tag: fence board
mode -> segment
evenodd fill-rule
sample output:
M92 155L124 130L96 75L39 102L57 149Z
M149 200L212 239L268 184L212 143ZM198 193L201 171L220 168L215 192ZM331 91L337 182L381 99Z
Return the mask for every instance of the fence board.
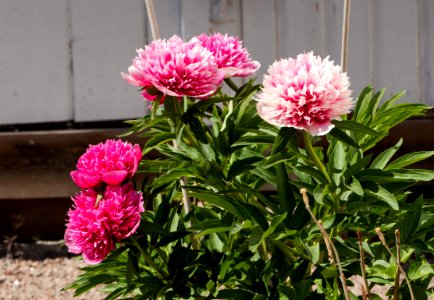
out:
M169 38L175 34L179 36L183 35L182 34L181 29L181 9L182 5L181 0L173 0L169 1L154 1L154 7L159 28L161 38ZM151 37L150 29L149 28L148 37ZM146 17L146 23L148 21ZM151 38L148 39L151 41Z
M24 0L20 1L12 0L2 0L0 4L0 102L1 106L0 113L0 124L29 123L70 120L72 116L72 105L69 86L70 79L69 72L69 56L67 32L68 23L65 18L66 6L65 1L58 1L42 0L38 1Z
M276 22L275 22L277 13L276 10L276 1L250 0L243 0L242 5L243 35L244 44L251 55L251 58L260 62L261 66L256 76L259 82L262 78L262 74L266 72L269 65L273 63L277 58L277 41Z
M241 23L240 0L222 0L218 1L212 0L207 1L201 0L182 0L182 34L184 39L188 40L194 36L203 33L219 32L223 34L227 33L230 35L241 36Z
M116 0L71 0L73 53L74 57L73 64L74 105L76 121L115 120L142 116L145 112L145 104L138 94L135 88L125 82L120 75L121 71L126 72L135 54L135 49L143 47L145 40L145 9L143 0L120 1Z
M403 89L407 90L407 93L403 100L416 102L420 101L419 80L419 63L418 59L419 53L418 48L419 46L417 20L417 0L400 1L398 5L395 0L373 1L373 16L372 20L374 25L373 38L373 47L374 87L378 88L387 87L385 96L388 97Z

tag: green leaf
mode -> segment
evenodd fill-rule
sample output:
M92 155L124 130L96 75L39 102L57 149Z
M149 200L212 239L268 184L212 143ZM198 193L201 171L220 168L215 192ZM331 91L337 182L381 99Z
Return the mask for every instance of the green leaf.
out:
M322 173L316 169L312 167L308 166L301 166L296 169L300 172L302 172L308 174L317 180L321 183L328 183L328 181Z
M231 147L242 146L249 145L268 144L273 144L274 142L274 137L270 136L264 136L260 135L262 136L246 136L241 138L234 143L233 143Z
M234 162L230 167L227 177L232 178L247 171L255 168L254 164L262 160L262 157L254 156L252 157L245 158L243 159L239 159L235 161Z
M222 289L224 290L219 291L217 295L218 300L219 299L228 299L247 300L251 300L253 297L255 295L251 292L247 290L241 289Z
M287 215L287 213L284 213L284 214L273 217L270 224L268 229L264 232L262 239L264 239L271 235L276 229L285 219Z
M406 94L406 91L404 90L393 95L391 98L384 102L384 104L379 108L378 112L382 112L387 110L393 106L397 100L398 100Z
M237 204L234 200L218 194L213 192L191 192L190 195L191 197L199 199L211 204L219 207L224 210L225 210L238 217L244 219L246 218L246 213L239 204Z
M403 168L407 166L415 163L428 158L434 155L434 151L419 151L421 152L417 152L409 153L398 158L387 165L386 170Z
M75 291L74 296L78 296L82 294L100 284L104 284L107 283L112 282L117 279L116 278L116 277L110 274L93 274L85 278L82 283L80 285Z
M398 150L402 144L403 143L403 139L401 138L395 145L379 154L371 164L370 168L375 169L384 169L387 164L389 161Z
M392 194L388 191L382 187L378 185L374 185L376 186L369 188L371 189L365 189L365 194L383 202L387 203L392 209L397 210L399 209L399 206L398 201L393 194Z
M271 153L274 154L279 152L283 150L291 139L296 136L297 132L297 130L293 128L289 127L282 127L279 131L279 132L274 142L274 144Z
M422 211L423 199L421 195L415 202L410 205L410 207L404 215L401 220L398 224L398 227L400 232L401 242L404 243L408 242L411 238L416 232L419 225L420 220Z
M359 196L363 196L364 195L364 191L363 188L358 180L354 177L352 177L352 182L350 186L349 187L351 190L352 191Z
M194 116L190 116L187 121L190 129L197 140L204 144L208 144L208 140L207 138L205 129L201 121L200 121Z
M366 108L369 101L371 97L373 89L371 86L366 86L362 91L359 96L357 100L355 110L354 108L353 119L357 121L358 121L362 119L366 113Z
M338 128L342 130L347 130L360 133L363 133L371 135L378 135L378 132L377 132L369 127L357 122L349 120L343 120L337 121L339 120L333 120L332 123L333 124Z
M434 274L434 270L432 265L427 263L425 263L418 262L410 265L409 269L407 274L410 280L415 280L422 279L429 276Z
M144 147L143 154L146 154L153 150L155 147L161 144L166 143L170 141L175 140L176 136L174 133L160 133L162 134L157 134L150 138L146 143Z
M407 181L418 182L420 181L425 182L430 181L434 179L434 170L414 169L399 169L395 170L393 169L391 170L387 170L394 176L392 177L396 180Z
M293 151L286 151L282 152L279 152L265 158L262 164L263 169L267 169L279 163L282 163L295 158L297 155L298 154L291 152Z
M305 246L307 251L309 255L310 260L313 264L317 264L319 260L320 254L320 245L319 243L315 243L315 244L310 246L306 245Z
M295 207L295 200L291 191L292 191L289 182L288 177L288 173L284 164L285 163L280 163L282 164L277 165L276 175L277 179L277 186L278 200L283 213L288 213L287 217L292 216L293 211Z
M327 134L333 137L337 140L354 147L359 148L361 148L360 147L356 141L351 137L343 131L335 127Z

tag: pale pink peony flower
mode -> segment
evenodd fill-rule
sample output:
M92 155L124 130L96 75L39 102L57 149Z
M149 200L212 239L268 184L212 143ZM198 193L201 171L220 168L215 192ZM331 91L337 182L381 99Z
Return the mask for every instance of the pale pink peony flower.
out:
M133 65L128 68L129 74L121 73L123 78L130 84L144 88L142 95L145 99L152 101L160 94L178 97L187 96L200 99L205 99L213 95L220 86L224 78L224 74L219 69L211 52L206 49L199 44L194 42L185 42L176 35L167 40L158 40L154 41L143 49L136 50L138 55L133 61Z
M264 76L263 87L257 98L257 104L258 114L269 123L281 127L293 127L297 129L303 129L314 135L325 135L335 126L330 121L334 119L340 119L340 116L349 113L354 103L351 97L351 90L349 90L349 80L346 74L342 72L340 66L333 65L333 62L328 60L328 56L324 60L310 52L303 54L299 54L296 59L289 58L278 61L269 67L268 74Z
M131 184L126 184L122 186L108 186L103 196L99 196L94 190L90 189L84 190L78 194L73 199L75 207L68 212L69 219L65 233L65 243L70 253L82 254L85 261L90 264L95 264L101 262L111 251L115 249L115 243L132 235L136 230L140 223L141 214L144 210L142 194L134 190Z
M71 176L74 182L81 188L94 188L100 186L103 182L109 185L117 185L121 183L125 180L131 178L136 171L142 156L141 150L138 144L133 145L128 142L124 142L120 140L107 140L106 142L95 145L90 145L86 152L79 158L77 165L77 170L71 172Z
M225 74L225 78L232 77L245 77L253 75L260 67L260 63L256 61L252 61L249 57L249 54L237 37L229 36L227 34L223 35L219 33L208 35L204 33L194 38L191 41L198 41L203 46L213 53L218 66Z

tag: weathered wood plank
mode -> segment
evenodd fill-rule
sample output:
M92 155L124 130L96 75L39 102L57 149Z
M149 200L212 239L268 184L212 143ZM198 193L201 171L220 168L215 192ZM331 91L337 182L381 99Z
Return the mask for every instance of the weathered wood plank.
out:
M126 131L119 129L99 130L69 130L9 133L0 133L0 199L69 198L79 189L73 184L69 174L75 167L77 160L85 151L89 144L97 144ZM129 136L128 140L142 143L142 141Z
M407 101L420 102L419 77L418 24L417 20L418 16L417 11L418 4L416 0L399 1L399 5L395 0L383 0L381 1L373 1L372 20L374 28L373 33L373 51L372 51L374 71L374 87L377 88L387 87L386 96L391 96L398 91L405 89L407 93L403 100Z
M167 39L174 35L182 36L181 16L182 2L181 0L171 0L169 1L154 1L154 7L159 28L161 38ZM150 28L147 36L149 37L148 42L150 42L151 40ZM149 20L146 18L146 23Z
M372 33L373 29L372 24L372 17L370 1L351 1L351 9L349 33L349 43L348 72L351 82L351 88L353 91L353 97L355 100L365 86L374 82L373 75L372 38Z
M144 0L119 1L115 0L73 0L71 4L73 59L74 115L75 121L117 120L138 117L146 113L146 105L135 89L121 78L120 72L126 72L136 54L135 49L143 47L145 40L145 15Z
M324 45L322 41L324 22L324 1L308 0L295 0L293 1L277 0L277 10L279 14L278 19L278 55L283 58L294 57L298 54L314 50L314 54L323 56L327 54L324 51Z
M42 0L38 1L24 0L20 1L10 0L0 1L0 64L1 68L0 77L0 124L34 123L52 121L63 121L73 119L70 84L69 56L67 31L68 25L66 1L58 1Z
M227 33L230 35L241 37L241 23L240 0L226 0L214 1L192 0L182 0L182 35L185 40L188 40L194 36L204 33L219 32L223 34Z
M271 65L277 58L277 42L276 21L277 17L276 6L276 1L250 0L243 0L242 5L243 37L244 45L248 50L253 60L257 60L261 63L261 67L255 75L258 79L258 81L262 81L262 76L267 70L269 65Z

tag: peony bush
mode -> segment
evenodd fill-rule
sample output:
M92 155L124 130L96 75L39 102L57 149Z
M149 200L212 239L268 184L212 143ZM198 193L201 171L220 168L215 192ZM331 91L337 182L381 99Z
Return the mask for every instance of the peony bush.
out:
M434 151L424 151L398 155L402 140L388 150L375 147L394 126L413 116L423 115L429 107L423 104L396 102L404 93L399 93L383 101L384 89L376 92L368 85L357 97L352 94L349 76L327 58L322 59L311 52L278 61L271 65L261 84L255 84L253 78L238 87L230 78L252 76L260 68L237 38L217 33L200 35L187 42L176 36L166 40L157 40L137 52L131 67L122 76L128 83L141 88L141 94L150 104L150 114L128 122L131 126L124 136L135 134L144 138L140 147L115 139L88 148L70 175L82 191L73 198L74 205L68 214L65 242L71 253L80 254L89 264L69 287L78 295L98 286L111 299L378 299L374 286L385 286L394 299L427 299L434 291L429 285L434 273L432 263L434 248L434 202L413 190L414 185L434 179L434 171L414 168L414 164L433 155ZM150 152L157 154L157 159L148 159Z

